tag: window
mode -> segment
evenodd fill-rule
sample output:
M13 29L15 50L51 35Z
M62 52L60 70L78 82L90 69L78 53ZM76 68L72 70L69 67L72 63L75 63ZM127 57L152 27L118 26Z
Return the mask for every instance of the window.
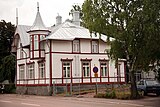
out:
M92 41L92 53L98 53L98 41Z
M71 75L70 76L71 72L71 62L65 61L67 62L62 62L63 66L62 64L63 68L63 77L66 78L70 77Z
M46 42L42 41L40 45L40 49L45 49L45 43ZM45 35L40 35L40 40L43 40L45 39Z
M79 50L80 47L80 43L79 40L74 40L73 43L73 52L80 52L80 48Z
M20 58L24 58L24 55L22 47L20 50Z
M83 73L84 78L85 77L89 77L90 75L90 62L89 62L85 61L87 62L82 62L82 66L83 72L82 70Z
M117 76L120 77L121 71L121 64L118 64Z
M19 79L24 79L25 77L25 65L20 65L19 68Z
M100 62L101 75L103 77L108 76L108 62Z
M45 78L45 64L46 63L43 62L39 63L39 78Z
M38 39L38 35L35 35L34 38L34 50L37 50L38 48L38 43L39 45Z
M33 37L34 36L30 36L30 49L33 50L32 47L33 43L32 45Z
M33 79L34 77L34 64L29 64L28 67L28 77L29 79Z

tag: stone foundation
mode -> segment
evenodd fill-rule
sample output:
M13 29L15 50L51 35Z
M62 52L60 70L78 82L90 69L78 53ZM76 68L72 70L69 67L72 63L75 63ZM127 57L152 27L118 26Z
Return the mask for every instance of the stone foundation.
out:
M73 84L69 84L66 86L67 85L61 86L56 86L52 87L46 86L26 86L28 87L24 86L17 86L16 90L17 94L25 94L36 95L40 95L49 96L49 95L62 93L71 92L71 88L72 90L72 92L84 91L89 90L95 90L96 85L95 84L89 85L82 84L84 85L77 84L75 85L76 84L71 85ZM112 87L112 83L111 85L105 84L98 84L98 88L107 88ZM115 85L117 84L113 84ZM117 86L113 86L115 87Z
M23 94L36 95L47 95L45 96L51 95L50 92L51 94L50 87L46 86L26 86L28 87L24 86L17 86L16 89L16 93L19 94Z

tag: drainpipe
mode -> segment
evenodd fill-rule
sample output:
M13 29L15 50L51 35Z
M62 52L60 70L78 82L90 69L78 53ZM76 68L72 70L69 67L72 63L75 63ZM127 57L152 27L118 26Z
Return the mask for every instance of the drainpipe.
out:
M51 41L48 41L48 39L46 39L46 43L48 47L49 55L49 59L50 57L49 61L50 67L52 67L51 60L52 62L51 55ZM51 96L53 92L52 81L52 68L50 68L50 77L49 88L49 92ZM50 45L47 43L50 42Z
M25 60L26 64L25 62L25 69L26 67L25 72L26 70L25 75L26 73L25 78L25 83L26 92L25 92L27 95L28 91L28 86L27 88L26 84L28 84L27 75L27 53L23 48L21 43L22 52L23 51L24 52L26 57Z

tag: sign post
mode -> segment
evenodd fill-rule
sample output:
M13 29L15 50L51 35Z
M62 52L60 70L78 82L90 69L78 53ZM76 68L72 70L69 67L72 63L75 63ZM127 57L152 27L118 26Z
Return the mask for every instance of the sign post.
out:
M93 68L94 76L96 79L96 94L97 96L98 87L97 82L98 72L98 68L96 66Z

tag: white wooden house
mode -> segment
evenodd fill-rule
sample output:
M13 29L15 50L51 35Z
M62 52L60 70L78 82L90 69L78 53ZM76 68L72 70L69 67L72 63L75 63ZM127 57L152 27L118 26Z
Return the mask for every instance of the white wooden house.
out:
M12 46L12 52L15 52L17 57L16 70L17 68L16 75L16 85L18 93L25 93L27 89L29 94L34 94L47 95L49 91L49 87L53 86L58 87L57 90L71 83L75 87L78 83L84 87L95 85L97 79L98 85L103 85L115 83L125 83L125 60L119 60L118 65L118 70L115 66L115 61L110 59L107 54L105 50L109 50L111 46L107 44L107 36L103 35L100 38L94 34L90 34L89 30L85 28L80 26L79 13L75 11L73 14L73 22L66 21L62 23L62 17L57 15L56 20L56 25L51 27L45 27L43 22L39 10L38 6L36 18L32 26L22 25L17 25ZM96 78L94 77L94 73L92 70L94 66L98 67L99 71L98 72L98 77Z

